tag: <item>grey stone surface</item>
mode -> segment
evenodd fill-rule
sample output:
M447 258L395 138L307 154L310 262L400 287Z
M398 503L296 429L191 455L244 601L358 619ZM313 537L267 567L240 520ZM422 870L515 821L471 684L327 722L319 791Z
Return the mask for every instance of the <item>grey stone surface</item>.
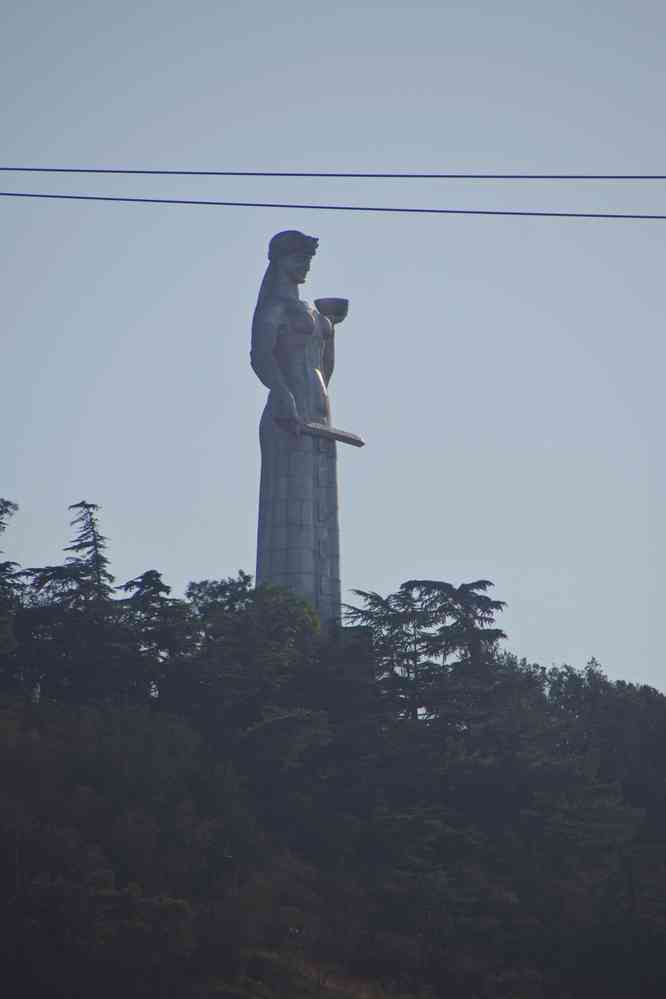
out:
M266 583L285 586L309 600L318 612L323 625L339 621L341 608L336 440L313 433L312 424L332 429L328 387L334 366L334 323L345 317L348 303L343 299L317 300L334 322L314 305L299 299L299 285L305 281L318 240L295 231L278 233L269 243L269 265L262 283L252 324L251 367L270 391L260 424L261 464L256 576L257 586Z

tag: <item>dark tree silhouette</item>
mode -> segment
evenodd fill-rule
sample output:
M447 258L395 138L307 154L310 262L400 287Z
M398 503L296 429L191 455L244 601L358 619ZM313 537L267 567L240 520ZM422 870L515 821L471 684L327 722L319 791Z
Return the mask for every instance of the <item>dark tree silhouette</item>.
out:
M184 598L173 597L157 568L143 571L115 590L96 504L73 504L75 536L63 565L21 570L11 562L0 567L0 742L0 955L16 999L53 995L177 999L280 999L418 999L588 999L661 998L666 988L662 955L666 939L666 697L655 689L609 680L594 660L584 669L531 665L502 650L496 617L505 605L489 596L490 581L409 580L391 595L355 590L361 606L349 610L350 627L324 636L312 608L285 590L254 586L249 575L190 583ZM0 500L0 532L16 508Z
M0 561L0 655L8 653L16 647L16 643L13 630L13 615L21 589L21 578L18 563L11 561ZM18 511L18 505L0 496L0 534L5 532L9 519Z

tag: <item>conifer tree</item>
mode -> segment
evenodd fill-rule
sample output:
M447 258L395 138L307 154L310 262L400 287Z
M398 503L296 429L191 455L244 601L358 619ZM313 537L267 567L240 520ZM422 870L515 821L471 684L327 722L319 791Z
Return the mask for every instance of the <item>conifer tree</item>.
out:
M64 549L75 554L67 558L66 564L78 569L81 574L81 590L94 599L99 601L111 598L114 578L109 571L109 560L105 553L108 539L102 535L98 523L97 512L99 508L98 504L81 501L78 503L70 505L69 509L78 511L71 523L80 529L74 541Z
M69 510L78 511L70 523L79 530L73 541L63 549L74 554L68 556L62 565L31 568L27 570L35 590L46 602L53 601L74 607L79 607L111 600L114 578L109 571L109 561L106 553L107 539L100 531L97 513L99 505L84 501L69 506Z
M447 582L432 580L411 580L402 585L417 593L424 606L430 627L423 640L424 651L431 662L430 700L427 706L428 714L441 714L444 710L451 721L465 725L477 718L487 716L492 711L495 685L501 661L498 657L498 642L506 637L504 631L495 626L495 616L505 608L505 602L491 599L485 592L494 585L490 580L481 579L455 586Z
M403 584L397 592L384 597L377 593L360 590L352 591L365 602L363 607L346 606L347 619L350 623L367 629L372 645L376 676L384 693L398 714L416 721L424 707L434 665L427 652L427 639L433 627L433 615L417 588Z
M172 588L164 582L160 572L152 568L117 588L127 595L117 603L120 624L125 631L127 644L134 659L137 695L143 689L143 699L158 698L164 704L168 687L174 674L181 671L185 660L194 648L194 626L190 609L184 601L169 597Z
M364 601L365 607L347 607L347 617L352 623L368 628L372 639L377 674L384 691L396 702L399 712L414 720L429 717L441 699L443 680L464 668L468 674L482 674L494 656L498 641L506 636L501 629L494 627L495 614L504 608L504 602L490 599L485 592L493 584L487 580L479 580L456 587L446 581L408 580L395 593L385 597L373 592L353 590Z
M82 501L68 507L76 513L70 524L77 529L74 540L64 548L69 554L63 564L28 568L22 575L29 580L26 611L22 619L22 652L26 665L23 676L30 674L32 687L38 684L46 696L78 701L122 698L128 655L126 637L119 627L118 608L112 599L113 581L106 552L107 540L99 528L97 504Z

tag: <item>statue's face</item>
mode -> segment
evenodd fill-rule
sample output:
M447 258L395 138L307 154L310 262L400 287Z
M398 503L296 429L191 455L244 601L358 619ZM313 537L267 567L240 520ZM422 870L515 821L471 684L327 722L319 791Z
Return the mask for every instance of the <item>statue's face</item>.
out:
M298 284L304 283L310 268L311 258L305 254L299 253L286 254L281 259L281 268L288 278Z

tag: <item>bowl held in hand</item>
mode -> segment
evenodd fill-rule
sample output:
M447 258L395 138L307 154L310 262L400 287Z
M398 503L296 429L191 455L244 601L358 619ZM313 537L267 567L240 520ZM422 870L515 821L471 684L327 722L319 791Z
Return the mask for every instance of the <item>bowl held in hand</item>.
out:
M319 312L327 317L334 325L342 322L348 313L349 301L343 298L336 298L331 297L327 298L321 298L314 300L314 304Z

